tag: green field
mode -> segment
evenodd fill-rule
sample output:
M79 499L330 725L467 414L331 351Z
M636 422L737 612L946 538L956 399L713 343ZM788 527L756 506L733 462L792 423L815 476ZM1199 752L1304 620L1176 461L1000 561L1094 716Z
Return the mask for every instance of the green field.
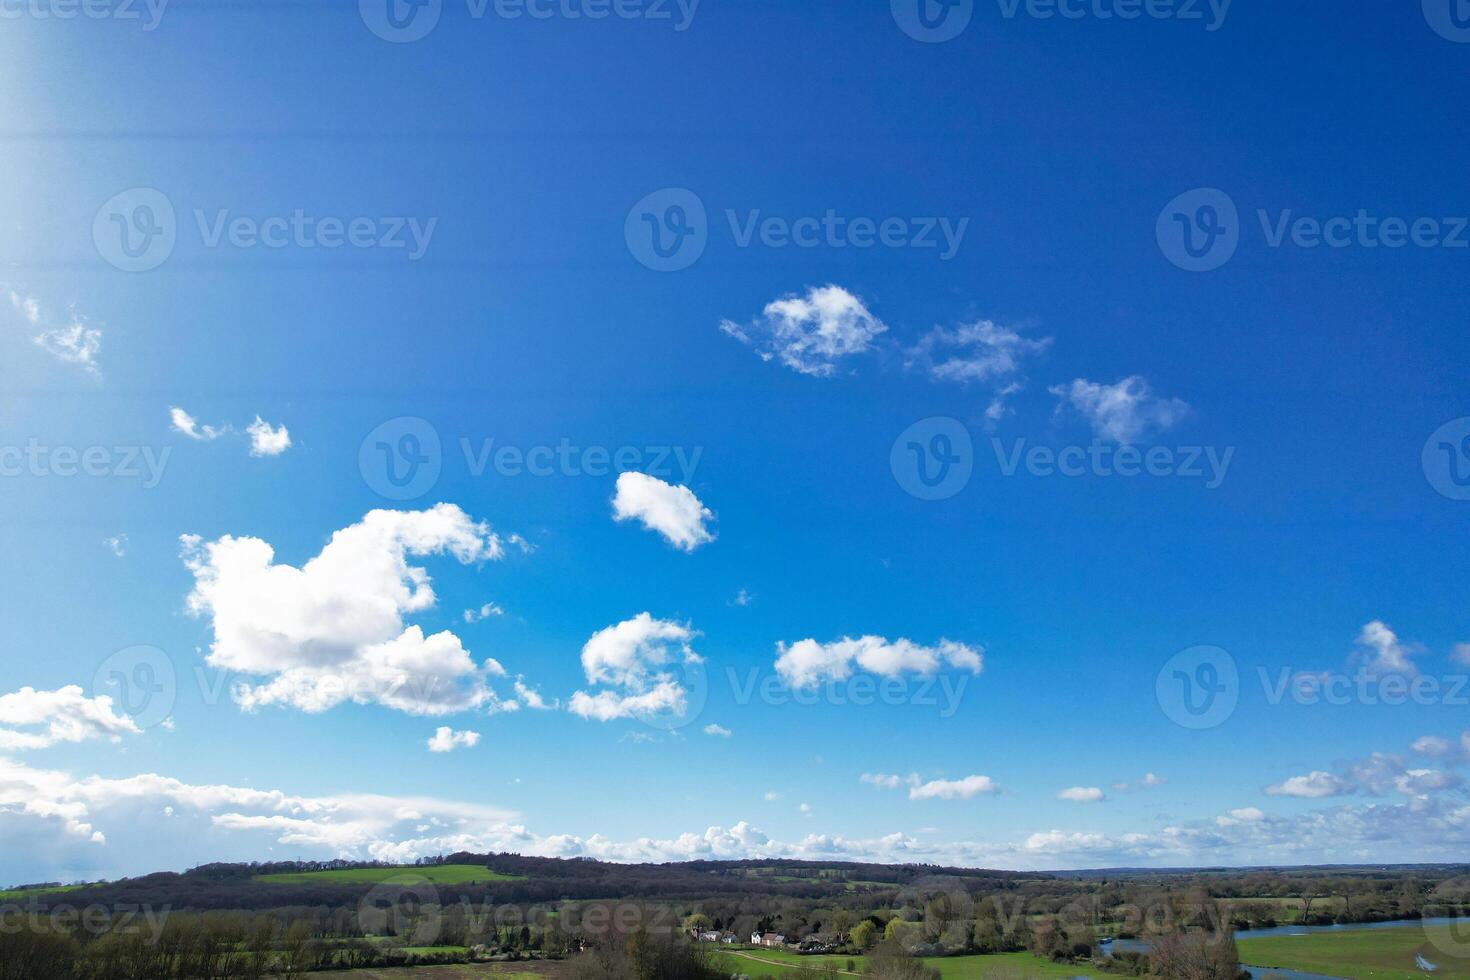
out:
M63 885L43 888L25 889L0 890L0 901L15 901L37 896L75 891L88 886L84 885Z
M1057 965L1026 952L985 955L925 958L925 963L938 969L944 980L976 980L983 977L994 977L998 980L1058 980L1078 976L1103 977L1107 975L1084 966ZM844 972L847 959L853 959L858 973L864 970L863 956L805 956L784 950L751 949L738 951L718 950L715 954L718 964L732 972L781 980L802 967L820 969L832 967Z
M516 880L520 880L522 876L499 873L481 866L467 865L432 865L350 869L261 875L255 880L278 884L312 884L316 883L377 884L391 879L402 880L414 879L435 884L469 884Z
M1237 940L1241 962L1266 969L1277 968L1361 980L1470 980L1470 958L1447 956L1433 945L1422 927L1362 930L1292 936L1279 936ZM1415 966L1415 954L1420 954L1440 968L1432 973Z
M405 968L376 968L335 971L328 975L335 980L554 980L565 975L565 964L557 962L517 962L512 963L474 964Z

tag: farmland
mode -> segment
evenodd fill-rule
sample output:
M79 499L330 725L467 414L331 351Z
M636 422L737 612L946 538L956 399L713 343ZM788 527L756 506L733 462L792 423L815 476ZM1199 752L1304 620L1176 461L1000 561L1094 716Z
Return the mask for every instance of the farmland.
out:
M1470 958L1446 955L1430 942L1424 928L1407 927L1392 929L1354 930L1291 936L1285 935L1238 940L1240 961L1265 968L1287 969L1359 980L1422 980L1427 977L1443 980L1470 980ZM1415 956L1420 954L1439 968L1432 972L1416 967Z
M1080 976L1107 976L1082 966L1059 965L1026 952L926 958L924 963L938 969L943 980L978 980L983 977L1006 978L1010 980L1059 980ZM865 956L806 956L783 950L737 950L721 950L715 953L717 965L736 973L758 978L768 977L777 980L792 976L801 968L845 972L849 961L853 961L857 974L865 971Z
M495 872L483 866L458 864L418 865L392 867L371 867L257 875L255 880L270 884L295 885L323 883L342 884L378 884L389 880L400 881L412 880L425 881L435 885L465 885L492 882L523 880L523 876Z

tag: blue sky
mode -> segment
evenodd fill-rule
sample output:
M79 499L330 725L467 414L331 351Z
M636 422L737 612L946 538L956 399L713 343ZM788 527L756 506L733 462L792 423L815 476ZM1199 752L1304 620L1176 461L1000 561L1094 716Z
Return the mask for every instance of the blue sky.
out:
M0 128L0 514L0 821L6 880L100 877L230 858L409 857L462 847L641 858L825 855L1033 868L1449 858L1467 843L1464 589L1464 406L1465 122L1453 106L1470 48L1434 3L1324 13L1256 3L1162 5L1126 21L1124 0L1051 8L977 1L950 11L953 38L933 43L900 4L643 3L596 21L571 0L539 19L445 0L425 37L397 42L374 4L97 6L107 16L64 18L40 1L2 6ZM291 669L344 678L413 626L461 647L474 675L448 668L462 711L366 693L364 703L241 705L231 685L266 686ZM274 595L243 573L198 600L224 538L268 542L277 565L298 568L385 507L392 532L349 535L338 571ZM437 435L439 479L406 499L385 492L377 442ZM1190 728L1182 681L1216 678L1170 658L1206 645L1238 672L1212 728ZM142 662L174 681L136 716L96 679ZM1339 705L1269 697L1277 678L1327 676L1352 687ZM564 445L593 452L542 476L476 460ZM654 697L669 711L598 721L577 696ZM1089 454L1078 476L1004 462L1035 447ZM661 272L647 224L696 229ZM371 576L405 538L469 552L404 555L403 575ZM1125 444L1170 475L1116 476L1111 460ZM115 222L168 231L129 259ZM895 677L890 703L853 704L853 684ZM409 569L425 569L435 601L404 604ZM72 475L58 448L92 456L109 475ZM955 476L930 493L917 475L941 473L940 449ZM437 729L480 736L431 753ZM1397 682L1420 685L1406 704L1380 703ZM134 459L161 461L158 479L127 475ZM620 480L607 455L660 481ZM1331 221L1340 247L1312 242Z

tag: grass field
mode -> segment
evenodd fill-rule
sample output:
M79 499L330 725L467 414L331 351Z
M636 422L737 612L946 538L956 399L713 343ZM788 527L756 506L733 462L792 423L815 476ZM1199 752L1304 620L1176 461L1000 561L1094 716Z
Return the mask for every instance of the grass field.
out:
M474 964L404 968L374 968L332 972L327 975L337 980L555 980L565 975L565 962L518 962L512 963Z
M255 879L263 882L281 884L311 884L320 882L354 884L377 884L389 879L414 878L436 884L469 884L516 880L522 877L495 872L481 866L467 865L435 865L431 866L410 866L379 868L365 868L262 875Z
M0 901L15 901L37 896L75 891L88 886L82 885L64 885L43 888L25 889L0 890Z
M1237 940L1241 962L1264 968L1287 969L1359 980L1470 980L1470 958L1447 956L1429 942L1429 937L1423 928L1410 927L1399 929L1364 930ZM1432 972L1416 968L1415 955L1420 954L1439 968Z
M938 969L945 980L976 980L983 977L995 977L1007 980L1058 980L1078 976L1102 977L1106 975L1083 966L1060 966L1025 952L988 955L926 958L925 963ZM715 955L721 967L756 978L763 977L781 980L802 967L821 969L832 967L844 972L847 959L853 959L858 973L864 971L863 957L829 956L803 956L784 950L718 950Z

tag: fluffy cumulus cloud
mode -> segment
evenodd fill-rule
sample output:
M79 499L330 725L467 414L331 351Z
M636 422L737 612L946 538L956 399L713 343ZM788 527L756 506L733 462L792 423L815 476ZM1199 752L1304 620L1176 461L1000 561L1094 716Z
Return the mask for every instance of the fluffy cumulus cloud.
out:
M936 381L980 385L990 388L992 395L985 416L991 421L997 421L1010 413L1005 401L1024 387L1024 369L1027 362L1040 356L1051 346L1052 338L1029 338L1010 328L986 320L949 329L938 326L907 351L908 365L922 370Z
M288 429L283 425L273 426L257 415L254 420L246 429L251 441L251 448L250 452L252 456L276 456L286 451L292 444Z
M503 557L501 538L451 504L440 504L423 511L372 510L358 523L336 532L320 553L299 567L276 562L273 547L259 538L226 536L209 543L190 535L182 539L184 561L196 581L186 603L191 614L209 619L215 635L207 656L211 667L269 678L263 684L238 683L233 693L238 703L250 710L269 705L287 705L317 713L347 701L378 704L417 715L444 715L497 702L486 680L506 672L493 658L476 663L455 634L447 631L426 635L419 625L405 625L404 615L430 610L437 600L426 569L409 563L409 558L448 555L465 566Z
M112 877L217 860L252 860L277 850L290 857L373 859L398 863L455 851L506 851L549 856L584 856L620 862L769 858L849 860L1042 870L1123 865L1166 867L1215 864L1316 864L1360 860L1419 862L1460 860L1470 843L1470 805L1453 794L1347 805L1275 816L1254 807L1236 808L1211 818L1132 832L1104 833L1090 828L1044 829L1000 840L941 840L897 831L863 838L819 833L778 841L746 821L668 836L623 840L528 829L511 811L491 805L425 797L354 794L308 797L230 785L195 785L152 773L123 778L79 777L64 771L38 769L0 755L0 838L7 840L10 875L17 880ZM911 797L953 799L995 791L991 781L973 776L965 780L921 782L895 776L895 788L909 786ZM168 834L157 831L167 819Z
M1437 792L1458 788L1464 781L1453 772L1410 765L1400 756L1388 753L1375 752L1366 758L1352 763L1337 773L1315 770L1305 775L1295 776L1264 788L1267 795L1315 799L1360 794L1379 797L1395 794L1424 799ZM1437 755L1439 743L1420 739L1414 743L1415 750L1432 749L1421 754ZM1448 764L1462 764L1462 760L1449 755L1445 757Z
M946 800L969 799L979 795L991 795L999 792L999 788L990 777L981 775L970 775L958 780L934 780L910 786L908 795L910 800Z
M51 692L27 687L0 696L0 751L18 751L42 749L61 743L78 743L97 739L119 741L122 736L140 732L132 719L114 711L112 699L107 696L87 697L80 686L70 685Z
M898 789L907 785L909 800L945 800L968 799L978 795L991 795L1000 792L1000 787L988 776L972 775L956 780L937 779L925 782L916 772L905 777L897 774L866 773L859 778L864 783L886 789Z
M5 292L13 311L18 314L29 330L34 343L60 360L80 367L94 375L100 374L97 358L101 348L103 335L100 329L92 325L87 318L72 307L64 318L56 319L47 313L38 299L13 288L7 288Z
M620 522L637 519L646 529L659 533L673 546L686 552L692 552L698 547L715 539L707 524L714 519L713 513L685 486L676 486L639 472L628 471L619 474L612 503L614 521Z
M703 662L691 645L697 634L689 624L657 619L647 612L598 631L585 643L580 658L588 685L601 685L604 689L594 692L576 691L570 700L569 710L582 717L602 721L629 718L681 716L687 708L687 692L678 675L680 668Z
M177 406L172 406L169 411L171 428L176 432L196 441L211 441L229 433L231 429L228 425L217 427L199 423L195 417L185 410Z
M291 437L285 425L272 425L257 414L253 421L245 427L244 432L250 442L250 455L257 457L277 456L285 452L292 444ZM202 423L193 415L181 407L173 406L169 409L170 425L173 431L195 441L207 442L236 434L235 427L229 424L211 425Z
M791 687L801 689L811 688L828 681L845 682L858 668L890 679L910 673L928 676L937 673L944 665L979 675L983 666L982 648L942 639L935 646L924 646L902 638L890 641L882 637L869 635L854 639L849 637L823 644L809 638L789 644L779 643L775 667L779 676Z
M1102 789L1097 787L1086 787L1078 786L1065 789L1057 793L1057 799L1073 802L1084 803L1102 802L1106 797Z
M437 728L434 735L427 741L428 750L435 753L448 753L459 747L472 747L478 744L481 738L480 733L468 730L462 731L457 731L447 726L442 726Z
M726 320L720 324L722 332L753 347L763 360L774 360L802 374L825 377L835 374L841 361L871 350L874 342L887 328L854 294L836 285L808 289L806 296L790 295L768 303L759 318L745 326Z
M1350 660L1361 665L1371 674L1416 674L1417 670L1411 659L1417 652L1415 648L1401 640L1390 626L1378 619L1363 625L1356 640L1356 648Z
M715 737L728 738L732 736L733 732L729 729L716 723L710 723L703 728L704 734Z
M1058 414L1063 413L1069 408L1085 418L1098 438L1125 444L1133 444L1174 427L1189 414L1189 406L1181 400L1156 396L1147 381L1138 376L1132 376L1110 385L1079 378L1067 384L1050 387L1050 392L1059 399Z

